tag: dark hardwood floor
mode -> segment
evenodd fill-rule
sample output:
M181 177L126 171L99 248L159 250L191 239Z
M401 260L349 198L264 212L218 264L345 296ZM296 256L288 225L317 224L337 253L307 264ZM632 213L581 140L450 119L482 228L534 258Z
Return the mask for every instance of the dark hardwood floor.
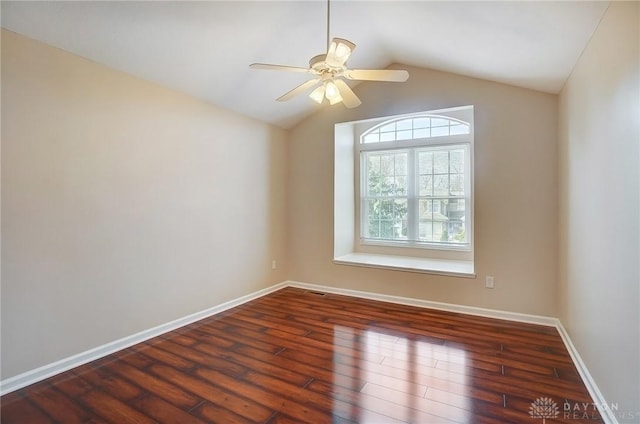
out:
M568 415L562 405L592 402L555 328L524 324L328 294L324 295L293 288L287 288L7 395L1 398L1 424L23 423L292 423L516 423L567 422L603 422L593 408ZM543 399L551 399L557 406L557 417L553 405L542 405Z

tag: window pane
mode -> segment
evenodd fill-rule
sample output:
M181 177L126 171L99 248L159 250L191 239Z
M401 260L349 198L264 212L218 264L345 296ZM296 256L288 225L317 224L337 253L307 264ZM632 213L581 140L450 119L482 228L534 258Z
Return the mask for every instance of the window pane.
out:
M381 200L379 201L380 209L380 217L383 219L388 219L392 218L393 212L393 201L391 200Z
M385 239L392 239L393 233L393 225L392 221L388 220L382 220L380 223L380 238Z
M438 118L431 118L431 126L434 127L448 127L450 122L452 122L448 119Z
M382 199L368 200L368 227L366 232L370 238L376 238L393 240L394 239L407 239L407 199L392 199L386 200Z
M450 168L452 173L464 173L464 150L455 150L450 152Z
M369 237L374 238L380 238L381 212L381 200L377 199L373 200L368 200L368 223L367 229L365 232Z
M394 122L381 127L380 130L380 132L395 132L396 127Z
M378 179L370 177L367 183L367 195L372 196L376 196L380 195L380 190L379 177Z
M394 239L407 239L408 210L407 205L407 200L403 200L397 199L394 204Z
M449 172L449 151L438 151L434 153L434 173L439 174L445 174Z
M397 134L397 140L406 140L414 138L411 130L404 130L402 131L398 131Z
M450 130L450 134L453 135L469 134L469 126L464 124L454 124L456 125L451 125Z
M437 200L432 201L432 211L434 220L442 220L444 216L443 213L445 211L446 207L446 200L439 199Z
M395 174L397 175L401 175L406 176L407 174L407 156L406 152L401 154L396 154L395 157Z
M424 220L420 220L419 225L419 240L422 241L433 241L433 223L432 221Z
M375 155L369 154L371 155L367 155L367 165L369 172L375 172L379 173L380 171L380 157L379 155Z
M372 143L379 142L379 133L377 132L373 133L371 133L364 136L364 143Z
M447 196L449 195L449 175L434 175L434 195Z
M411 130L412 128L413 122L412 124L412 119L407 119L405 120L404 120L396 122L396 128L398 131L403 130Z
M419 202L419 215L421 220L431 220L432 218L431 214L432 212L432 207L433 201L431 200L420 199Z
M420 241L446 243L467 243L467 238L465 224L465 201L462 199L439 199L429 200L421 199L419 202L419 237Z
M390 176L394 175L394 164L393 155L391 154L384 154L380 155L380 170L381 174L386 176Z
M448 200L444 199L439 199L437 200L420 200L419 205L420 214L419 231L419 236L421 241L435 242L448 241L447 223L448 219L446 215L447 204Z
M448 205L447 214L448 220L447 225L448 241L454 243L463 243L467 242L465 223L465 201L462 199L450 199Z
M427 127L426 129L415 129L414 132L414 138L428 138L431 136L430 131Z
M433 152L421 152L418 154L419 172L421 174L433 174Z
M381 160L380 155L367 155L367 195L380 195L381 185L381 179L380 164Z
M442 233L442 215L437 211L439 208L437 201L429 200L419 200L419 239L422 241L427 241L429 242L438 241Z
M448 136L449 134L449 129L448 125L443 127L432 127L431 130L431 136L433 137L444 136Z
M394 177L382 177L381 182L380 194L383 196L390 196L395 194L394 179Z
M380 140L381 142L390 141L394 141L396 140L396 136L395 132L382 132L380 135Z
M450 191L451 195L460 195L460 196L464 195L464 175L462 174L452 174L450 178Z
M368 225L369 223L366 233L368 238L380 238L380 221L375 219L370 219Z
M431 125L431 119L429 118L416 118L413 120L413 124L414 128L429 128Z
M408 155L405 151L401 153L379 153L367 155L367 174L366 178L367 184L367 195L372 196L402 196L407 195L408 190L407 171L407 165Z
M380 212L379 203L380 201L376 199L377 200L369 200L368 203L368 209L369 217L375 219L379 219L380 217Z
M433 177L434 176L430 175L419 176L419 196L432 196L433 194Z
M407 177L405 176L398 176L395 180L394 189L395 189L393 194L396 195L400 195L400 196L408 194L407 181Z

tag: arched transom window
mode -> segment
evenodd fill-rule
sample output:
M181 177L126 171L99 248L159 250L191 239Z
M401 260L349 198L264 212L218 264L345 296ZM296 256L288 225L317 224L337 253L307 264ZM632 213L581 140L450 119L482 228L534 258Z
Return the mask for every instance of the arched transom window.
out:
M469 134L470 128L468 123L452 118L434 115L426 115L400 119L380 124L370 129L361 136L361 143L374 143L427 138Z

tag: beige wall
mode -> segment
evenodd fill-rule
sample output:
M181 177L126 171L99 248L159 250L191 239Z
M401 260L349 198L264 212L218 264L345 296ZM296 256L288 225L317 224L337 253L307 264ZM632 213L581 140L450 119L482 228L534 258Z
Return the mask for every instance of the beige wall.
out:
M638 422L640 418L640 293L639 253L640 153L640 4L636 2L613 2L561 93L559 106L560 254L559 267L560 317L571 338L608 402L619 403L619 422ZM627 421L622 415L627 412Z
M6 378L215 305L285 280L286 133L273 127L248 119L3 30L2 42L2 379ZM271 259L281 261L278 270L271 271Z
M290 278L299 281L422 299L527 313L556 316L557 210L557 96L457 75L408 67L410 80L404 84L381 83L363 84L354 89L363 101L362 106L348 111L342 105L324 109L305 120L291 131L289 194L290 215L289 234ZM335 123L389 115L467 105L475 106L475 255L477 279L471 279L393 271L333 264L333 136ZM496 289L484 289L485 275L495 275Z

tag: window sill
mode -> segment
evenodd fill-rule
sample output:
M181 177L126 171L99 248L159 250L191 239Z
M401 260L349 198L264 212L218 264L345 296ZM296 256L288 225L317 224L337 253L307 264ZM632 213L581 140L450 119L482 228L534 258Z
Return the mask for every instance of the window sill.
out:
M412 272L451 276L469 278L475 278L474 261L468 261L437 259L420 258L403 256L381 255L358 253L351 253L335 258L333 262L337 264L395 270Z

